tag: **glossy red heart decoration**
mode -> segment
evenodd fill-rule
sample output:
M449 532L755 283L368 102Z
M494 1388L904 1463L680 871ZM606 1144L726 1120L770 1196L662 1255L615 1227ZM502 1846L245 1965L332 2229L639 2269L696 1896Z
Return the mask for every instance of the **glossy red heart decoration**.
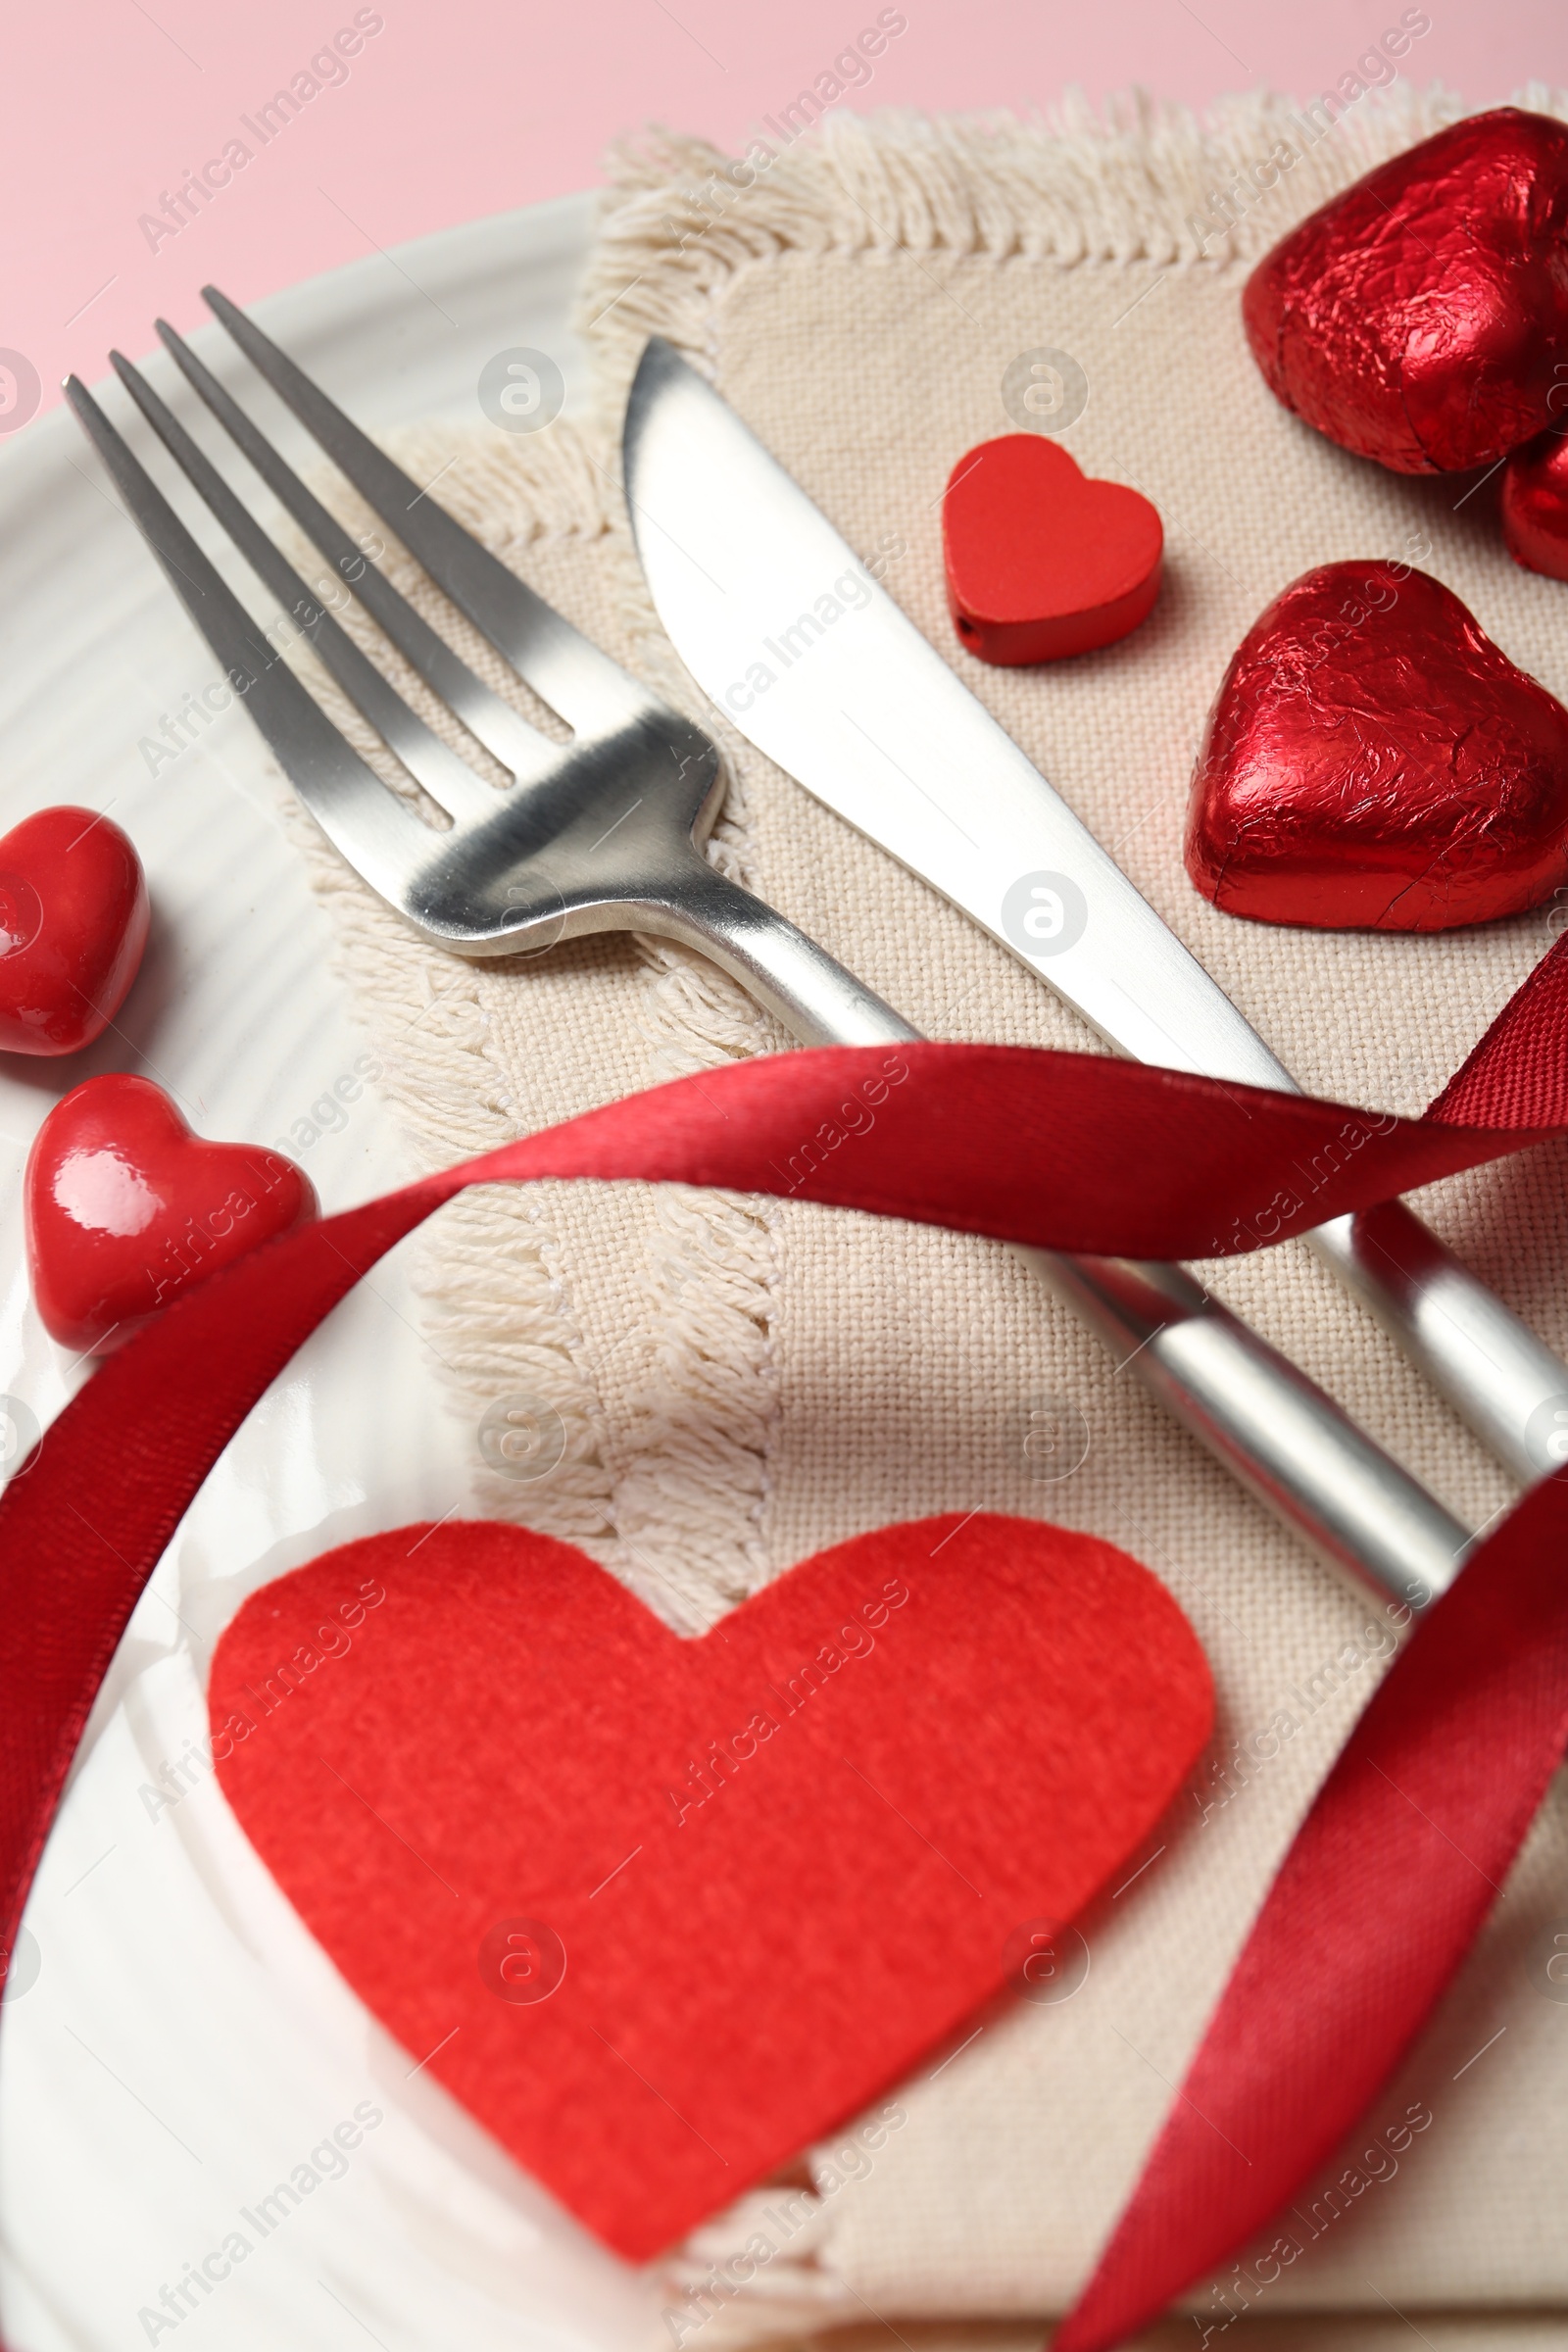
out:
M1504 107L1453 124L1367 174L1292 230L1254 270L1244 292L1243 313L1249 342L1270 387L1284 405L1347 449L1406 473L1493 465L1553 420L1551 395L1568 373L1568 124Z
M858 1536L790 1570L698 1640L680 1640L575 1547L493 1522L408 1528L337 1549L250 1598L220 1642L209 1689L214 1750L224 1792L257 1851L344 1977L400 2042L588 2227L628 2258L645 2259L891 2086L1012 1976L1037 1980L1052 1964L1040 1948L1137 1848L1175 1794L1209 1732L1213 1695L1202 1650L1173 1598L1137 1561L1098 1540L1028 1520L956 1514Z
M1568 880L1568 710L1506 658L1449 589L1423 572L1343 562L1306 572L1266 609L1234 655L1209 713L1195 774L1186 846L1187 869L1200 891L1225 911L1266 921L1321 927L1433 931L1491 919L1534 906Z
M1055 660L1104 646L1131 632L1151 612L1159 590L1163 531L1157 511L1141 493L1123 485L1085 476L1071 456L1053 439L1030 432L995 438L966 453L953 470L944 497L944 549L950 610L966 650L996 665L1020 665Z
M108 818L76 806L61 806L37 811L0 838L0 1051L50 1056L74 1052L100 1036L121 1007L138 969L147 937L150 905L140 861L127 836Z
M1568 439L1560 422L1512 455L1503 469L1500 508L1505 542L1514 559L1523 566L1560 580L1568 580ZM1554 404L1560 414L1568 402L1568 385L1565 381L1562 398Z
M43 1325L60 1344L79 1352L108 1353L195 1283L270 1239L317 1216L318 1203L312 1183L292 1161L260 1147L207 1142L195 1136L163 1089L143 1078L116 1073L89 1079L65 1096L48 1114L34 1139L24 1177L26 1248L34 1297Z

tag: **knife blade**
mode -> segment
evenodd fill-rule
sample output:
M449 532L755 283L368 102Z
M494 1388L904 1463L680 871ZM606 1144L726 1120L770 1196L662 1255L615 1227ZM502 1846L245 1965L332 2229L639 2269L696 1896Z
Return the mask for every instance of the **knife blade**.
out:
M1284 1067L1017 746L949 667L833 526L721 397L666 343L650 342L625 418L625 480L639 553L662 622L695 678L743 734L830 808L943 893L1072 1004L1107 1043L1135 1058L1278 1089L1292 1086Z
M1079 1011L1108 1045L1132 1057L1221 1079L1299 1092L1287 1069L1012 739L956 674L826 517L725 400L664 339L647 344L629 396L623 432L624 486L637 550L662 625L693 676L740 732L823 803L952 901ZM1317 1228L1308 1238L1513 1472L1530 1480L1557 1466L1556 1433L1568 1423L1568 1368L1399 1202Z

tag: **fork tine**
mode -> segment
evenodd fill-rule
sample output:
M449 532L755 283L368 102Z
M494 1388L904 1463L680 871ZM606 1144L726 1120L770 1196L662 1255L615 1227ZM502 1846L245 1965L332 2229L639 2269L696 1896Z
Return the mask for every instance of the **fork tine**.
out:
M576 730L591 736L647 713L651 699L639 685L494 557L347 417L254 322L216 287L206 286L202 294L215 315L264 377L302 420L324 452L451 600L554 710Z
M332 675L414 776L454 818L494 813L495 793L408 705L347 634L283 556L172 412L122 353L109 355L118 377L255 572L279 599Z
M491 690L368 560L335 517L285 461L247 413L167 320L158 319L155 330L183 374L279 502L355 592L355 596L415 670L482 744L521 781L545 772L556 763L557 747Z
M290 668L274 652L79 378L73 374L64 385L68 402L107 466L140 530L180 601L307 807L348 860L383 895L399 900L439 840L381 782L333 726Z

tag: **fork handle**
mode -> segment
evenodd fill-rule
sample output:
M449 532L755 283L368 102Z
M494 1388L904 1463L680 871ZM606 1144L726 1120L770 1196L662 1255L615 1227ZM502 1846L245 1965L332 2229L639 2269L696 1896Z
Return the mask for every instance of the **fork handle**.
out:
M680 939L719 964L804 1045L856 1045L915 1040L919 1033L818 944L759 898L726 878L696 850L662 893L638 908L637 927Z
M1320 1389L1179 1267L1017 1250L1029 1271L1075 1308L1152 1393L1266 1507L1333 1565L1417 1610L1452 1580L1472 1540L1463 1528ZM919 1033L810 938L699 858L671 892L646 910L639 924L693 945L722 966L806 1045L916 1042Z

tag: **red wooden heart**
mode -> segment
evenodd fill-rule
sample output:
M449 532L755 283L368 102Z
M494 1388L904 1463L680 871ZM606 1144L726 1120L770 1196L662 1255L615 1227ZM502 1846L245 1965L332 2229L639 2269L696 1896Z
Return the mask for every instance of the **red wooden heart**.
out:
M1269 385L1281 402L1345 448L1400 471L1421 472L1493 464L1553 420L1549 401L1568 354L1568 124L1504 107L1453 124L1369 173L1301 222L1259 263L1244 291L1243 312L1249 342Z
M1098 1540L1034 1522L979 1514L901 1525L855 1539L799 1565L698 1640L680 1641L576 1548L494 1522L408 1528L337 1549L250 1598L219 1643L209 1695L221 1786L254 1846L342 1974L399 2040L587 2225L625 2256L643 2260L881 2092L1028 1961L1031 1932L1070 1920L1152 1827L1207 1738L1213 1700L1203 1652L1172 1597L1137 1561Z
M190 1285L318 1213L315 1189L294 1162L259 1147L207 1142L194 1135L163 1089L140 1077L115 1073L89 1079L67 1094L48 1114L34 1139L24 1179L26 1245L35 1302L50 1336L73 1349L102 1354L119 1346Z
M1560 580L1568 580L1568 440L1560 423L1511 455L1502 473L1500 508L1504 538L1510 552L1521 565Z
M1458 597L1420 570L1396 581L1386 565L1339 563L1306 572L1266 608L1234 655L1210 711L1195 773L1186 845L1187 869L1200 891L1226 911L1268 922L1433 932L1531 907L1568 879L1568 710L1493 644Z
M100 1036L122 1005L138 969L147 937L150 906L142 868L129 838L111 820L85 808L64 806L43 809L24 819L0 839L0 1051L46 1055L74 1052Z
M1086 477L1071 456L1051 438L1023 432L992 440L967 453L953 469L944 497L944 549L950 608L961 641L970 652L994 665L1020 665L1059 659L1109 644L1130 632L1149 614L1159 591L1163 530L1157 511L1142 494L1121 484Z

